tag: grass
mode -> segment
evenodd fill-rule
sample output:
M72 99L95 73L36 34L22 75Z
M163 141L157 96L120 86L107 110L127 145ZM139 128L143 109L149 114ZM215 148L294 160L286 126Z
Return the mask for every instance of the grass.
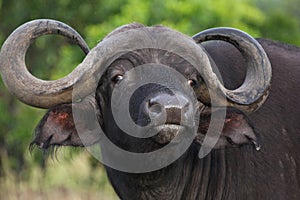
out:
M13 200L46 200L50 199L79 200L92 200L96 199L105 200L114 200L118 199L109 183L103 167L99 162L92 168L90 164L90 155L84 151L72 156L68 153L64 153L60 152L57 159L48 159L47 162L46 169L42 170L40 166L34 165L27 170L18 175L14 174L8 167L5 166L6 157L1 155L2 163L4 163L4 177L1 177L0 182L0 199ZM27 159L31 159L29 155Z

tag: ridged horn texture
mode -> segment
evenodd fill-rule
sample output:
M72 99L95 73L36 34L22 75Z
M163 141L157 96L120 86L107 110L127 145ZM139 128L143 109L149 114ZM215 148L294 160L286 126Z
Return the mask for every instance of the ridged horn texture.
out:
M80 76L78 71L74 71L65 77L54 81L47 81L39 79L31 75L28 71L25 62L25 56L28 48L33 40L43 35L50 34L57 34L65 36L75 43L88 55L89 49L86 43L80 35L73 29L69 26L61 22L47 19L42 19L36 20L24 24L18 28L10 35L1 48L0 57L0 69L4 83L11 92L20 100L26 104L37 107L48 108L61 102L72 102L72 95L71 93L73 85L77 82Z
M113 34L103 40L94 48L89 52L88 46L79 34L69 26L61 22L53 20L44 19L29 22L16 29L8 38L3 45L0 54L0 69L4 82L8 88L18 99L27 104L35 107L48 108L61 103L65 103L82 98L96 90L99 81L102 75L111 62L127 52L145 48L160 49L175 53L187 59L192 64L197 67L198 71L206 81L207 88L212 92L208 96L219 99L218 106L235 106L251 112L257 109L263 103L267 96L271 78L271 66L267 56L263 49L257 41L247 34L239 30L228 28L221 28L211 29L201 32L193 37L194 40L180 33L164 27L143 27L127 30L117 34ZM47 81L39 79L29 73L25 64L25 56L31 41L44 34L59 34L65 36L78 44L87 55L82 63L75 68L70 74L60 79L52 81ZM246 60L247 66L247 74L244 83L238 88L234 90L229 90L225 88L214 73L211 66L209 57L199 43L209 40L222 40L231 43L239 50Z
M260 44L252 37L246 33L242 31L236 29L230 28L212 28L199 33L193 36L193 39L199 44L206 41L213 40L220 40L231 43L233 45L240 51L246 62L247 71L245 79L243 84L239 88L232 90L226 88L217 80L217 86L221 91L221 95L223 95L227 98L227 102L224 102L224 104L241 108L246 111L251 112L259 108L265 100L268 94L272 74L271 65L266 53Z

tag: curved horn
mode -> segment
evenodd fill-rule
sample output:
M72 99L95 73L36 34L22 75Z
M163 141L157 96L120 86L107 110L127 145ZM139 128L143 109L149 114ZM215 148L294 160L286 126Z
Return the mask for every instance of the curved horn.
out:
M193 38L197 43L201 43L205 41L214 40L220 40L228 42L235 46L241 53L245 59L247 67L247 72L245 80L243 84L238 88L234 90L230 90L226 88L219 81L218 84L221 91L226 97L229 101L227 105L235 106L239 106L249 111L255 110L263 103L266 98L270 84L272 74L271 65L269 60L264 50L260 44L252 37L246 33L236 29L230 28L212 28L199 33L193 36Z
M58 80L52 81L45 81L32 76L28 71L25 62L25 55L29 46L30 46L31 41L45 34L60 34L70 39L74 42L88 55L89 49L83 38L74 29L63 23L58 21L45 19L39 19L41 20L36 20L26 23L18 28L10 35L1 48L0 57L0 69L3 81L11 92L20 100L25 103L37 107L48 108L59 103L72 101L72 97L71 93L73 85L77 82L80 75L76 72Z
M227 90L214 76L207 57L203 49L187 37L181 34L168 29L157 29L149 27L139 28L116 34L100 42L86 57L82 63L67 76L54 81L46 81L38 79L31 75L28 71L25 64L25 54L32 40L44 34L60 34L72 39L87 53L88 49L87 45L77 32L65 24L52 20L36 20L23 25L11 34L2 47L0 54L0 69L4 81L7 86L15 96L25 103L37 107L47 108L62 103L71 102L73 97L80 98L94 91L98 84L99 78L112 59L114 59L128 51L143 48L156 48L170 50L189 57L194 58L203 66L208 66L200 73L205 77L212 74L213 78L209 82L209 86L214 89L219 89L233 104L246 105L256 102L265 94L270 82L271 74L271 69L270 64L262 48L255 40L246 34L233 29L216 29L203 32L196 35L194 39L198 43L209 40L217 39L227 41L234 44L242 53L246 59L248 66L247 76L243 85L239 88L235 90ZM160 42L153 42L154 37ZM75 94L72 93L74 88L76 88ZM148 35L151 31L152 36Z

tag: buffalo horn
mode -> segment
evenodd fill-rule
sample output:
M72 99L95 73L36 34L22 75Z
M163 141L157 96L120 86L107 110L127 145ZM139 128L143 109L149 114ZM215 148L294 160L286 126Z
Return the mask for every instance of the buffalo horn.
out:
M240 51L245 60L246 64L247 71L245 79L242 85L236 89L230 90L224 87L224 85L219 82L217 84L220 90L221 90L221 94L225 96L227 100L226 105L238 107L246 111L251 112L259 108L265 100L268 94L272 74L271 65L269 60L264 50L260 44L252 37L246 33L236 29L230 28L212 28L199 33L192 37L199 44L206 41L213 40L220 40L231 43L233 45Z
M54 105L64 102L72 102L72 97L71 93L73 85L77 82L80 76L78 70L74 70L72 73L65 77L54 81L47 81L39 79L31 75L28 71L25 62L25 56L28 48L33 40L43 35L50 34L57 34L62 35L70 39L74 42L88 55L89 49L86 43L80 35L74 29L63 23L58 21L46 19L39 19L41 20L36 20L26 23L18 28L10 35L1 48L0 57L0 69L4 83L13 94L21 101L29 105L42 108L48 108Z

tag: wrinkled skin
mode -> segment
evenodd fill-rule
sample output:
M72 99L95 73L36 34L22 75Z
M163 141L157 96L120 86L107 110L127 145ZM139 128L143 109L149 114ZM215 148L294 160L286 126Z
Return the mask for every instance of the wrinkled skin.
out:
M198 159L198 153L201 146L201 138L205 135L210 120L209 105L205 105L200 102L195 102L195 109L202 111L198 132L194 141L189 148L177 161L162 169L153 172L136 174L122 172L106 167L108 176L116 192L121 199L300 199L300 178L299 161L300 135L298 131L300 127L298 122L300 110L297 99L300 95L297 66L299 63L300 49L265 40L259 40L269 56L273 69L273 80L269 98L261 109L249 116L234 108L228 108L221 137L213 151L203 159ZM183 74L187 80L196 80L196 84L190 84L194 89L203 85L201 78L185 60L175 56L171 59L164 56L163 52L144 50L123 57L113 63L99 83L96 94L96 106L88 99L75 105L88 112L95 112L98 120L108 138L123 149L135 152L147 152L163 147L168 141L155 138L138 139L124 134L114 122L110 107L110 100L113 89L120 80L117 76L140 64L154 61L168 65ZM83 146L77 136L82 132L75 129L71 112L71 105L61 105L49 110L38 126L36 132L36 137L33 143L45 149L55 145ZM243 70L244 62L240 54L232 46L219 42L209 42L203 45L214 60L222 75L225 85L229 88L237 87L242 81L245 73ZM154 85L150 85L143 90L148 93L144 97L138 94L132 103L138 106L147 100L148 96L161 96L168 93L167 89ZM132 118L142 123L148 117L144 113L138 115L134 105L131 110ZM96 134L89 136L86 142L91 145L97 143L101 138ZM261 151L256 151L252 140L262 143ZM83 116L81 129L85 131L86 120ZM175 116L170 123L176 123ZM57 127L54 132L52 127Z

